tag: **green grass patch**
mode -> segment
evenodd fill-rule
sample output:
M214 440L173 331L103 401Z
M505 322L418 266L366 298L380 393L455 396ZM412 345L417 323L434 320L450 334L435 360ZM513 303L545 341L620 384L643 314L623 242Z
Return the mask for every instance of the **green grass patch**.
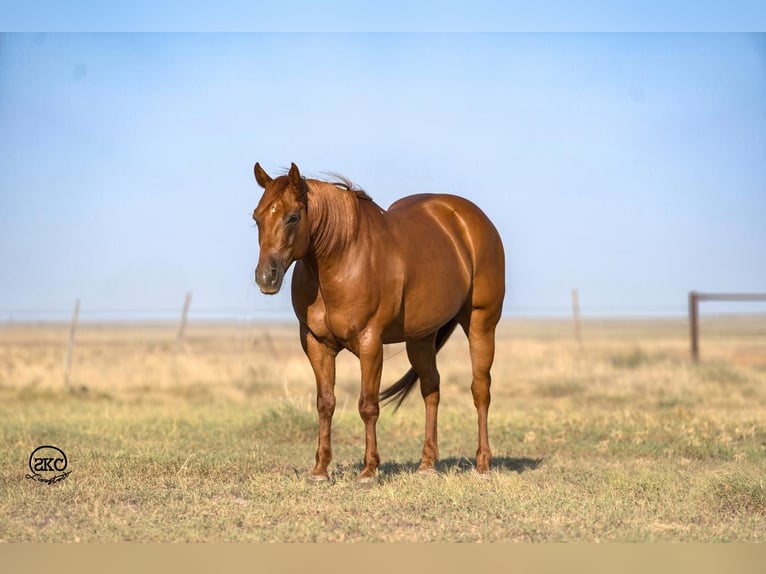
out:
M252 432L262 440L278 442L308 442L316 439L317 425L317 416L315 411L309 409L307 404L300 405L294 400L280 400L271 404L260 410L254 418Z
M614 367L624 369L637 369L651 363L653 360L646 352L639 348L637 348L627 353L621 353L612 355L609 359L610 364Z
M755 474L744 471L739 471L716 476L712 481L709 489L711 502L724 516L754 515L766 517L766 479L763 474Z
M724 385L738 385L748 382L748 378L743 372L730 362L718 360L716 361L702 363L698 368L698 373L703 382L714 383Z

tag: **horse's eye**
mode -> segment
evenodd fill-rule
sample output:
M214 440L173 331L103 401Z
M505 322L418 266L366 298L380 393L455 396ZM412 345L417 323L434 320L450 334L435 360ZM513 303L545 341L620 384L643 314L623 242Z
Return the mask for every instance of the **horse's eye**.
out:
M287 226L291 226L297 224L300 219L300 214L295 213L297 214L292 214L288 216L285 222L286 227Z

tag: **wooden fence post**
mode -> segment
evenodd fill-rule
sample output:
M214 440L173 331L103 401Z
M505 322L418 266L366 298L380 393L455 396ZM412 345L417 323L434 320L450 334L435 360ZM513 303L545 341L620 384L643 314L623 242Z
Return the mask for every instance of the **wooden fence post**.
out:
M191 293L187 293L185 297L184 303L178 329L176 340L176 351L177 353L182 351L184 343L184 337L191 300Z
M581 332L580 315L579 292L577 288L573 288L572 291L572 309L573 313L574 335L578 345L581 345Z
M691 357L694 363L699 361L699 301L705 301L732 302L766 302L766 293L702 293L692 290L689 294L689 312L690 334Z
M80 302L79 298L76 299L72 318L70 326L69 335L66 352L64 366L64 382L67 387L71 386L69 379L75 343L75 335L79 316Z
M699 348L698 344L699 334L699 294L695 291L691 291L689 294L689 313L690 333L691 357L694 362L698 362L699 358Z

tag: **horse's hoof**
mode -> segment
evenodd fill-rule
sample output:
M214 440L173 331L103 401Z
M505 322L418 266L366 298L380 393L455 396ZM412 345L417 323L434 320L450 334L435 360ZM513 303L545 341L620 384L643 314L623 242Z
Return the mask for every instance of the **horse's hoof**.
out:
M357 485L359 486L368 488L371 487L379 482L379 478L376 476L359 476L357 479Z
M474 474L478 479L487 481L491 480L492 476L491 471L487 470L483 471L475 470Z
M306 478L307 482L314 484L321 484L329 482L329 476L325 474L323 475L319 475L309 474Z
M416 472L417 476L425 477L438 476L438 472L432 467L428 467L424 468L418 468Z

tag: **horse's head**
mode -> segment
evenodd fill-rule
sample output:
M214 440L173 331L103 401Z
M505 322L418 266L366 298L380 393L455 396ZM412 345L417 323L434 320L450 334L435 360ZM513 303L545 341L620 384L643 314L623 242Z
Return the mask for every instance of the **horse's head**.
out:
M253 214L253 218L258 226L260 252L258 264L255 271L255 280L261 291L266 294L274 294L279 291L286 271L293 262L304 257L308 251L310 240L310 228L307 216L307 185L301 176L297 166L293 163L287 175L272 179L263 169L258 162L254 168L256 181L265 190Z

